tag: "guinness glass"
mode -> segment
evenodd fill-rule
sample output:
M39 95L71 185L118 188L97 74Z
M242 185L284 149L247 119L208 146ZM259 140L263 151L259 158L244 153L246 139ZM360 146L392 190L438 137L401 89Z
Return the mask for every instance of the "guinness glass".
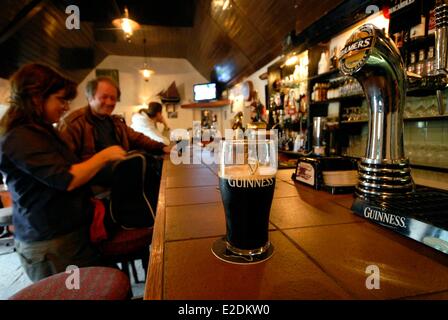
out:
M269 215L275 187L275 176L277 169L277 155L274 140L228 140L221 142L221 151L219 175L219 182L226 218L226 236L225 241L226 249L235 255L254 257L265 253L270 247L268 233Z

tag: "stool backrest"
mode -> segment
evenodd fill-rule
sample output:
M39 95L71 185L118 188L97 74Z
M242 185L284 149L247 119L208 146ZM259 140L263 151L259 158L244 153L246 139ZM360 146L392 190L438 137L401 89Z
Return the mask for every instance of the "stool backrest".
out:
M145 194L145 190L146 160L144 155L140 153L131 153L123 160L118 162L114 165L110 198L110 212L114 222L126 229L129 229L153 226L154 222L155 214L152 207Z

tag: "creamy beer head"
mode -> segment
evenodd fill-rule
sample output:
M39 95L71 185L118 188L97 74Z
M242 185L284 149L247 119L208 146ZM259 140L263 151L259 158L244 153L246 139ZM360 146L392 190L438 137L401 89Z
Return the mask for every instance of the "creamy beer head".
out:
M220 169L218 174L220 178L231 179L242 179L251 180L258 179L258 180L266 178L270 178L274 177L276 173L276 169L272 167L268 166L259 166L252 175L251 170L248 164L244 164L242 165L226 166L224 170Z

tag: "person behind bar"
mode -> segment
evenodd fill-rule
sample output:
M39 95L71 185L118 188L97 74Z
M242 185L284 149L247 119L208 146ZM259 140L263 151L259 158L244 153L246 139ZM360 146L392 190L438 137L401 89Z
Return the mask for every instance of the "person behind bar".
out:
M68 102L76 96L76 84L60 75L49 67L39 64L30 64L22 67L11 77L10 106L0 121L0 171L4 175L13 200L13 217L15 244L21 263L30 279L36 281L56 273L65 271L68 265L75 265L79 267L101 265L101 258L90 243L89 236L89 227L92 222L94 206L90 199L91 193L85 185L104 165L111 161L116 161L125 158L125 151L119 146L108 147L82 162L70 151L53 126L69 108Z
M162 114L162 105L157 102L150 102L147 109L142 109L137 113L132 116L132 122L131 126L135 131L140 132L152 139L156 141L160 142L166 145L170 145L169 134L170 130L167 123L165 118ZM157 123L163 124L164 128L162 133L157 127Z

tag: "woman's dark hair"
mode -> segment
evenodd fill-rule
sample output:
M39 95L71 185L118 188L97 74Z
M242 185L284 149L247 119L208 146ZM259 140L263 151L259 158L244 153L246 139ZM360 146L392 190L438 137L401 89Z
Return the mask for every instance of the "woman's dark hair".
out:
M160 103L156 102L150 102L148 106L147 113L150 118L152 118L156 116L158 112L162 112L162 106Z
M10 79L10 105L5 114L0 121L0 134L4 134L19 125L33 123L43 123L43 108L45 100L51 95L63 89L65 90L64 99L69 100L73 100L77 95L76 83L62 76L50 67L40 64L35 63L28 64L20 68Z

